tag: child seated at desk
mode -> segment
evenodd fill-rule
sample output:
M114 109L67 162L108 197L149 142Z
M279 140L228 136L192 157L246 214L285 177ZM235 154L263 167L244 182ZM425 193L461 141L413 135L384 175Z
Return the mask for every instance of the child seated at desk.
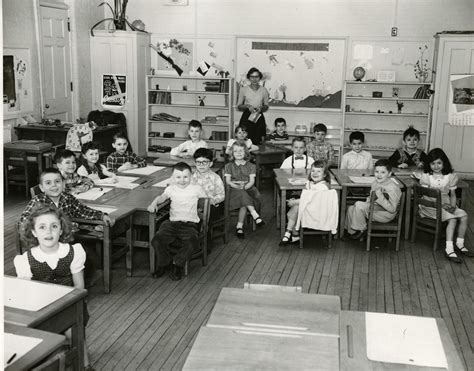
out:
M268 135L264 138L268 141L285 141L289 139L289 136L286 130L286 120L280 117L275 119L274 123L275 127L274 131Z
M462 263L462 259L458 257L455 251L453 242L456 225L458 225L456 244L456 251L467 257L474 257L474 253L467 249L464 244L464 238L468 223L468 217L467 212L457 207L457 200L455 192L459 178L454 172L450 162L447 156L443 150L439 148L434 148L428 153L424 169L424 173L415 172L415 176L420 179L420 185L432 188L439 189L441 193L442 209L441 217L443 222L447 221L446 234L446 243L445 254L448 260L457 263ZM435 219L437 218L436 209L419 204L419 210L414 210L424 217Z
M258 228L265 224L258 212L261 202L261 197L259 191L255 186L256 172L256 167L254 163L249 162L250 154L246 146L239 142L235 142L232 147L231 161L225 165L224 174L226 183L230 188L230 192L226 197L230 197L229 204L229 210L239 209L238 221L236 227L236 236L242 240L245 236L243 229L243 225L247 211L248 210L252 216Z
M327 127L323 123L319 123L313 127L313 133L314 139L309 143L307 147L307 152L308 156L312 157L315 161L319 160L323 160L327 162L328 166L337 165L334 158L334 150L331 144L325 141L325 139L327 132Z
M71 222L61 210L52 205L39 203L32 209L21 231L21 238L31 246L30 250L14 257L14 264L16 273L19 278L61 285L70 286L80 289L85 289L84 273L86 254L81 244L69 244L73 239ZM84 358L85 370L91 370L86 344L84 344ZM87 324L89 317L85 300L84 303L84 329ZM69 329L65 336L71 337Z
M401 169L409 167L416 167L422 169L426 161L426 155L424 151L417 148L420 140L420 132L416 129L411 126L403 133L403 147L396 149L394 153L390 156L389 160L391 167L397 167Z
M211 149L203 148L199 148L194 154L196 169L192 175L191 182L201 186L210 200L211 206L209 218L210 221L220 218L224 213L225 188L221 177L211 170L213 163L213 152Z
M117 178L115 174L107 170L107 168L102 164L98 164L99 158L99 148L94 142L88 142L83 144L81 148L82 155L84 159L82 164L77 170L77 172L80 176L87 177L93 181L97 185L115 183L117 182Z
M52 168L47 168L41 173L39 181L40 181L39 186L41 193L33 197L28 203L20 217L20 221L23 223L29 216L34 208L39 204L45 204L53 206L63 211L68 216L71 218L79 218L89 220L101 220L110 225L114 225L114 220L104 213L93 209L83 204L76 198L70 194L63 192L64 181L58 169Z
M375 191L376 197L373 218L376 222L383 223L389 222L395 218L397 214L401 197L401 190L399 184L396 180L391 178L392 172L392 167L387 159L379 159L374 166L374 172L375 180L371 186L371 193ZM370 195L365 202L359 201L349 207L346 216L346 227L350 238L356 240L363 236L366 229L370 206Z
M341 163L341 169L373 169L373 164L372 155L369 151L364 151L363 148L365 138L363 133L359 131L355 131L350 134L349 139L350 145L352 150L349 152L343 155Z
M90 189L94 186L94 182L87 177L82 176L76 173L76 157L73 151L67 150L61 150L56 154L55 158L55 162L63 178L64 178L65 192L76 194L88 191Z
M286 158L283 162L280 167L282 169L309 169L314 162L313 158L309 157L310 156L305 155L306 147L306 142L303 137L299 136L300 137L295 137L292 141L292 147L293 155Z
M127 151L128 145L128 140L126 136L122 133L116 133L113 137L113 141L112 146L116 151L109 155L106 160L106 166L110 171L114 173L136 168L146 167L146 160L140 157L133 152Z
M169 199L171 200L169 220L164 221L160 226L158 231L150 243L156 251L158 262L158 266L153 276L156 278L163 276L166 271L170 270L170 278L175 281L180 280L183 274L185 264L190 258L194 250L198 247L199 241L199 237L198 224L200 220L197 211L198 199L208 197L201 186L196 184L191 184L191 167L182 161L173 166L172 179L172 184L165 189L162 195L155 198L149 206L147 210L151 213L156 212L157 206ZM174 246L172 242L179 242L179 247Z
M201 138L202 132L202 126L200 122L196 120L191 120L188 125L188 134L190 139L171 149L170 154L172 156L176 156L186 158L192 158L195 151L199 148L208 148L207 143Z
M331 181L328 167L325 161L318 160L311 164L311 170L308 176L308 181L306 182L305 189L312 190L329 190ZM299 233L295 228L298 216L298 211L300 202L299 198L292 198L287 200L287 204L290 209L287 214L288 221L285 234L279 245L280 246L284 246L290 243L296 243L300 241Z
M232 147L234 143L238 142L244 144L246 147L250 152L255 151L259 149L259 147L253 144L251 139L247 137L248 135L247 127L243 124L240 124L234 129L235 137L230 139L229 140L226 147L226 152L225 150L226 155L230 155L232 152Z

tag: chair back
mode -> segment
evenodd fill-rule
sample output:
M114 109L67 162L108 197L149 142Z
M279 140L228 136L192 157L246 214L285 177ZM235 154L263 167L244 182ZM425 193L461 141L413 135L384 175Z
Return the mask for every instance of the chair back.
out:
M208 226L209 222L210 208L210 199L208 198L200 198L198 201L198 213L201 221L200 230L200 234L204 234L207 235Z
M37 195L41 194L42 191L41 190L39 185L40 184L36 185L30 188L30 192L31 198L33 198Z
M441 191L438 189L425 187L421 185L416 184L414 188L414 209L417 214L419 206L420 204L426 207L430 207L436 209L436 219L441 221L442 208Z

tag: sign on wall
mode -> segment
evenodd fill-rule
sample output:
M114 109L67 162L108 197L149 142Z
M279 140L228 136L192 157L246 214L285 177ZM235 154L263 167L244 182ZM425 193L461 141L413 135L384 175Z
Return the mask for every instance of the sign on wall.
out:
M117 108L118 107L123 107L125 104L127 99L126 90L126 75L107 74L103 74L102 83L102 95L101 104L105 107L109 106Z

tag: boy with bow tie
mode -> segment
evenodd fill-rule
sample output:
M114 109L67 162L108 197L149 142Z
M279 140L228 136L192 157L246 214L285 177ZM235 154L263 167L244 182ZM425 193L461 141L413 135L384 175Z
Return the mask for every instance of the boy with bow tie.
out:
M292 142L292 147L293 155L286 158L283 162L280 167L282 169L310 169L314 161L312 157L305 155L306 147L306 143L303 137L299 136L294 138Z

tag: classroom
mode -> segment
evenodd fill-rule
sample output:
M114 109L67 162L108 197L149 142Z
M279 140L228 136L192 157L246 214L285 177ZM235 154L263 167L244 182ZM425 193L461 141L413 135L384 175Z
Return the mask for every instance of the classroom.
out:
M416 370L474 370L474 48L474 2L470 0L277 0L4 0L2 4L3 80L3 198L3 365L6 370Z

